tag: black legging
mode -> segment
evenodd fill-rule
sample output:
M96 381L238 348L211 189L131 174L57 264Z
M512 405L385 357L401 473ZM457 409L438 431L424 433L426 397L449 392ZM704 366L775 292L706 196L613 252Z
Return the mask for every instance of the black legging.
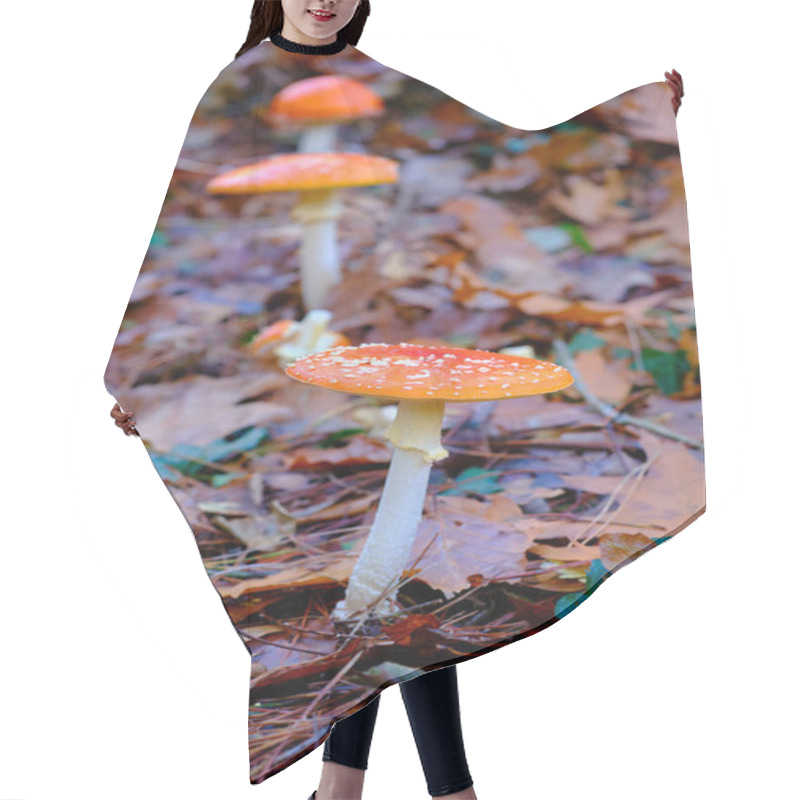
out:
M429 794L435 797L466 789L473 785L466 758L461 730L456 665L430 671L400 683L400 688L426 780ZM332 732L325 742L322 759L360 769L366 770L380 699L380 694L365 707L334 724Z

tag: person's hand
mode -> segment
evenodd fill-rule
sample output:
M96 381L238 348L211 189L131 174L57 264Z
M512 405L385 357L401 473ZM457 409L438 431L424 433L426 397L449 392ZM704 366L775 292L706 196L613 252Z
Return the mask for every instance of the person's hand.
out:
M123 412L118 403L115 404L111 411L111 415L115 420L115 424L123 430L126 435L140 435L138 431L135 427L134 412Z
M681 104L681 98L684 94L682 76L674 68L671 73L665 71L666 81L674 93L671 102L675 116L677 116L678 109Z

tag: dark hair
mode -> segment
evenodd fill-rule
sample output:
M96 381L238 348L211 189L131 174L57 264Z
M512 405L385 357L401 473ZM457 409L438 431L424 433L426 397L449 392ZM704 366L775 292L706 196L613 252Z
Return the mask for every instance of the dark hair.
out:
M236 58L259 44L266 38L282 31L284 20L283 8L280 0L254 0L251 15L250 27L245 41L236 54ZM349 22L338 32L337 39L344 38L349 44L354 45L358 42L370 10L369 0L360 0L353 16Z

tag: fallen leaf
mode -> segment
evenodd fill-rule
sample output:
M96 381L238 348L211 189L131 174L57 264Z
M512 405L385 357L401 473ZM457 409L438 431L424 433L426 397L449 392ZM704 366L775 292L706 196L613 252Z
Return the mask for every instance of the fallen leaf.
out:
M286 461L288 469L328 468L334 466L356 466L360 464L383 464L390 461L393 451L391 444L382 442L362 434L354 434L347 439L345 446L323 448L317 447L302 447L294 449L286 454Z
M527 537L514 529L513 525L500 526L497 519L498 509L513 514L515 506L486 504L472 498L455 495L448 495L430 499L416 535L409 562L413 563L430 544L429 548L416 566L420 571L417 577L432 587L451 594L467 588L476 563L491 565L491 570L485 573L485 577L490 579L506 573L519 573L519 559L527 545Z
M615 407L629 396L634 381L634 373L620 360L609 360L604 357L600 349L578 351L573 356L577 371L590 390L600 399Z
M654 544L654 540L640 533L629 534L613 533L611 534L604 534L599 537L599 543L600 558L603 564L607 569L612 570L626 560Z

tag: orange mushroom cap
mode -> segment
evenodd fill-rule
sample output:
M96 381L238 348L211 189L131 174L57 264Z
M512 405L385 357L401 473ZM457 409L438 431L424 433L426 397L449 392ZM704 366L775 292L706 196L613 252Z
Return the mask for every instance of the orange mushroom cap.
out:
M329 349L299 358L284 369L287 374L300 381L339 391L397 399L443 400L463 402L504 399L547 393L567 388L574 382L573 376L560 365L536 359L471 349L411 344L383 344L379 343Z
M205 188L209 193L246 193L314 190L363 186L398 182L398 162L383 157L360 153L340 152L278 154L265 160L231 170L212 179Z
M263 329L249 342L248 347L251 351L258 351L264 344L280 340L292 332L298 327L299 323L291 319L284 319L276 322Z
M289 85L277 93L261 115L266 119L290 122L336 122L376 115L383 113L385 109L382 99L367 85L359 81L339 75L326 75L299 80Z

